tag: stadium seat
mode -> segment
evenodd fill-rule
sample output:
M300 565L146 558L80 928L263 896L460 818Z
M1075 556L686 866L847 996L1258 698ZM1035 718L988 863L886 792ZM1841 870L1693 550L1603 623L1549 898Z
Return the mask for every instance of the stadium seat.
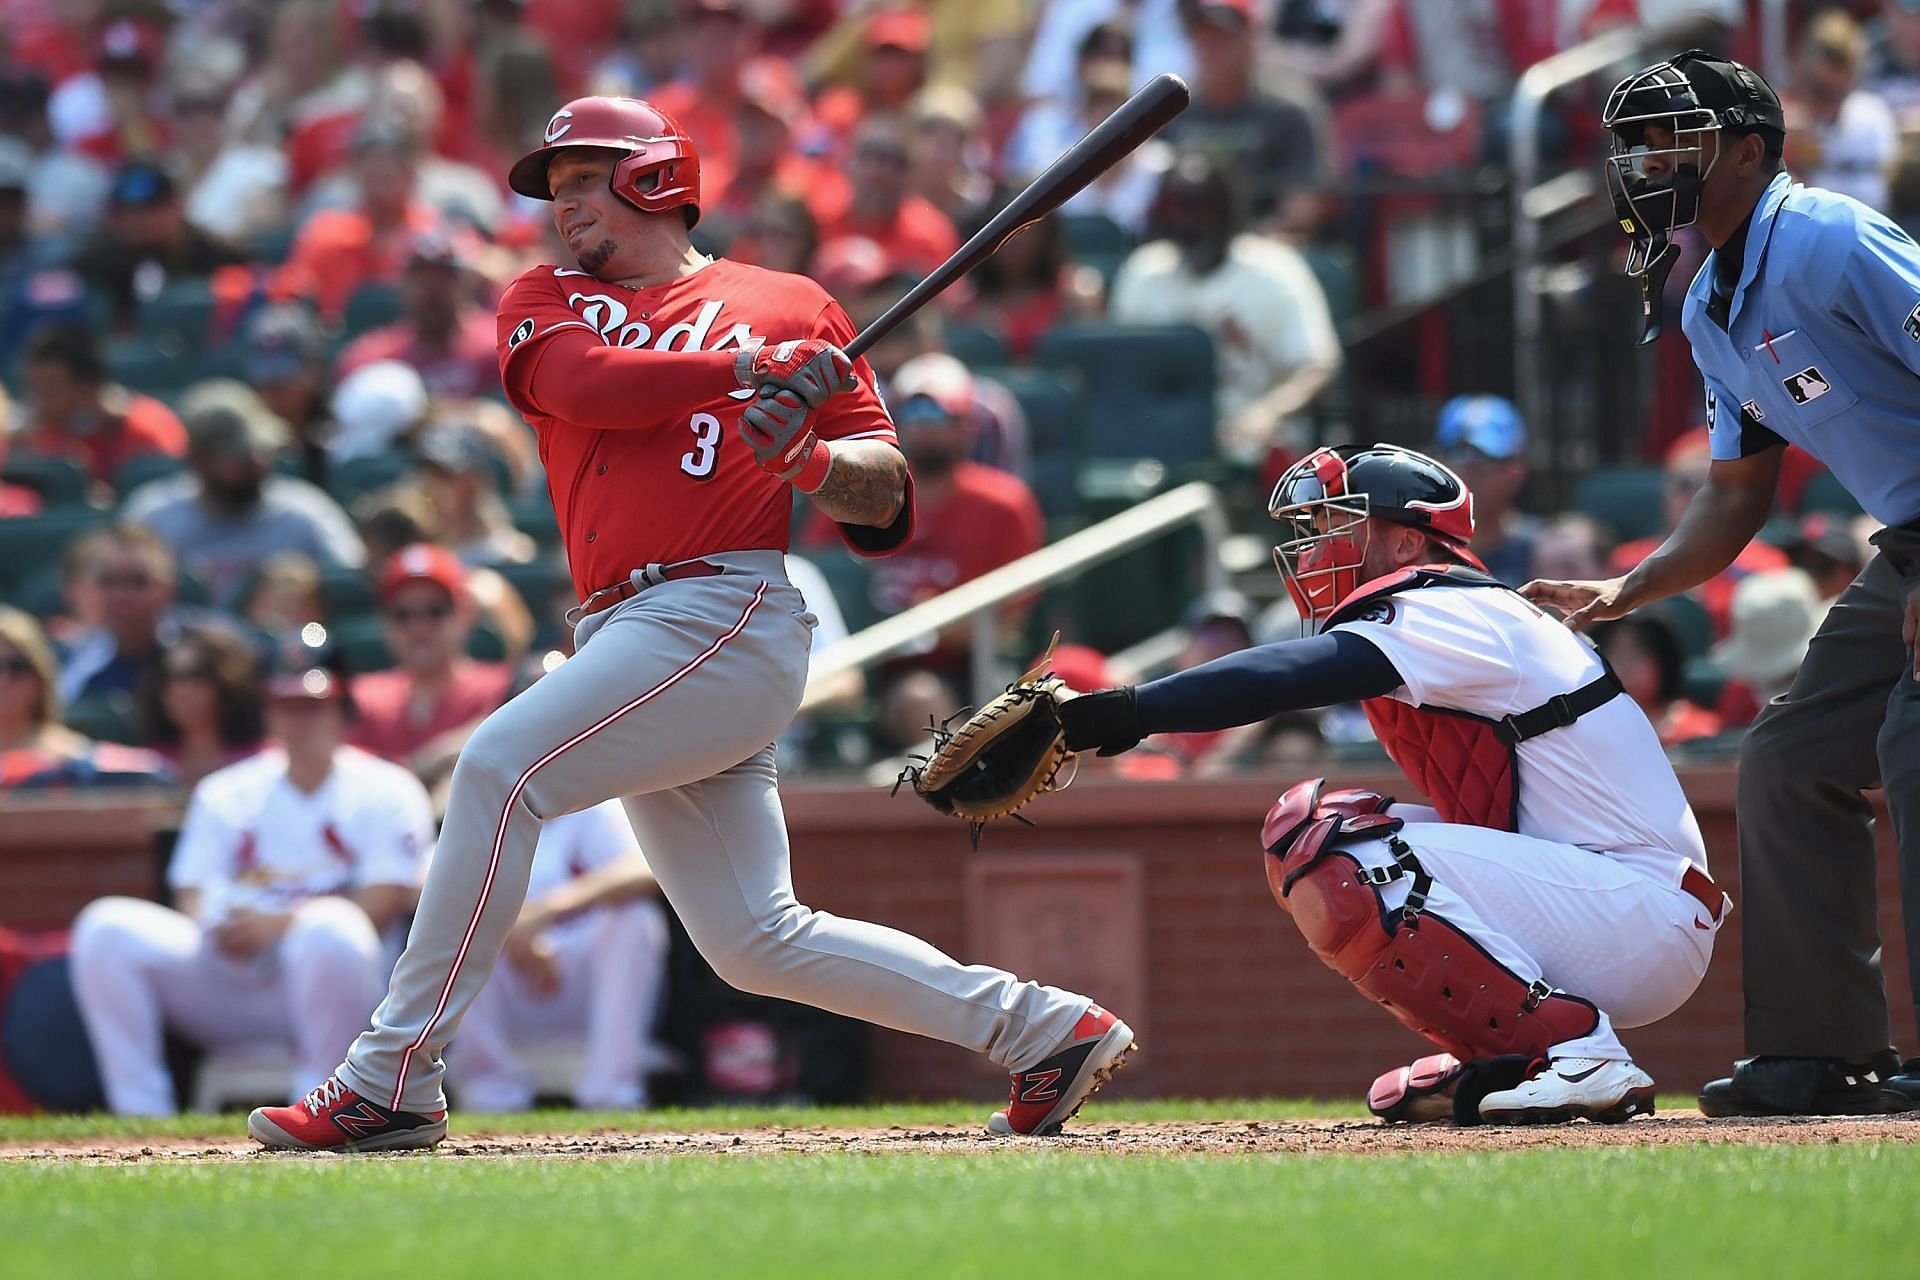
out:
M0 476L6 482L30 488L39 493L48 507L82 504L86 501L90 480L88 470L69 458L38 456L23 454L9 458Z
M1127 230L1112 218L1103 214L1062 214L1061 218L1063 234L1075 260L1098 269L1109 285L1133 245L1133 238Z
M164 342L148 337L113 339L106 344L104 359L110 381L149 395L158 395L183 389L197 378L197 361L186 357L186 350L170 341Z
M490 567L514 587L537 623L542 622L550 611L550 603L555 593L570 581L562 567L547 559L539 559L526 563L502 563Z
M8 603L29 613L44 622L60 614L66 607L62 586L61 567L57 564L46 564L18 578L4 593Z
M142 484L176 474L185 469L185 460L179 457L158 453L141 453L128 458L114 475L114 487L117 497L123 499Z
M342 326L343 335L352 338L390 323L399 317L401 310L400 292L395 284L379 281L369 281L359 286L348 299L343 315Z
M948 352L970 368L977 371L983 366L994 366L1007 364L1010 358L1005 338L995 330L981 326L956 324L948 327L945 334L945 344Z
M1670 597L1643 607L1643 612L1661 618L1673 629L1681 644L1684 654L1691 659L1704 657L1715 643L1712 618L1704 605L1695 596L1682 594Z
M1664 477L1660 467L1626 465L1597 467L1580 475L1574 486L1572 505L1578 511L1591 517L1606 527L1618 541L1628 541L1661 533L1665 522L1663 493Z
M210 278L172 280L155 296L140 304L137 314L137 326L139 335L189 353L200 354L207 339L216 306Z
M319 577L320 591L330 617L339 620L370 614L374 606L371 580L368 570L359 567L340 566L320 569Z
M402 478L413 466L413 456L401 450L390 450L382 453L363 455L346 459L331 466L327 478L327 490L344 507L349 507L355 499L368 492L381 488Z
M509 500L507 504L511 519L516 528L534 538L542 548L552 548L560 542L560 534L555 513L547 496L543 494L531 497Z
M372 616L357 616L337 620L330 629L345 658L349 670L356 674L386 670L393 667L394 661L384 637L379 619Z
M132 699L126 694L117 693L78 698L64 708L62 719L67 727L87 738L130 745L141 745L143 737Z
M1206 332L1191 326L1127 326L1092 323L1060 326L1042 337L1035 360L1042 367L1076 371L1089 391L1083 403L1087 457L1155 458L1171 467L1213 456L1216 371L1213 344Z
M70 540L87 531L111 523L112 513L85 506L52 508L38 516L16 518L0 521L0 580L10 583L27 579L44 567L56 564Z
M1071 517L1079 512L1080 502L1076 478L1084 448L1080 395L1084 384L1077 374L1070 370L1024 368L989 368L976 371L1004 387L1017 400L1027 424L1030 455L1028 480L1048 517Z
M1822 470L1811 477L1802 492L1800 506L1802 514L1820 512L1843 516L1853 516L1861 513L1862 509L1858 501L1831 472Z
M856 633L880 620L882 616L873 601L871 591L871 570L865 561L843 549L828 547L811 547L802 556L818 568L829 584L849 632Z

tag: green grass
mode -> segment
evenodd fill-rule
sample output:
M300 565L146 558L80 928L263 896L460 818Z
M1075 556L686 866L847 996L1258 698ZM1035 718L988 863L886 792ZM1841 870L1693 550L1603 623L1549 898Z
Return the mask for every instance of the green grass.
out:
M1290 1276L1324 1278L1533 1273L1556 1278L1909 1274L1912 1263L1911 1188L1920 1177L1920 1151L1910 1146L1698 1146L1655 1149L1541 1150L1518 1154L1387 1157L1111 1157L1023 1148L980 1159L937 1156L708 1157L654 1160L288 1160L132 1166L23 1163L0 1167L0 1273L12 1280L44 1276L243 1278L306 1276L748 1276L1079 1277Z

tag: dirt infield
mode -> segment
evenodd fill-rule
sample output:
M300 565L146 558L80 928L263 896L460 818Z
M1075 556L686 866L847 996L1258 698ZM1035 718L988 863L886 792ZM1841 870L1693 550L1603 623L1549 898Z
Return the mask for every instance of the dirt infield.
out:
M1789 1118L1757 1120L1708 1120L1696 1114L1674 1113L1611 1126L1588 1124L1546 1127L1383 1126L1372 1122L1339 1121L1088 1124L1055 1139L991 1139L976 1127L948 1126L850 1129L797 1127L704 1131L530 1135L458 1134L431 1153L440 1158L538 1157L564 1159L650 1158L703 1155L934 1154L982 1157L1009 1150L1118 1155L1401 1155L1451 1151L1498 1152L1539 1149L1892 1142L1920 1143L1920 1114L1872 1118ZM38 1140L0 1143L0 1163L46 1159L85 1163L224 1162L290 1158L221 1133L198 1138ZM380 1158L423 1158L425 1153L397 1153Z

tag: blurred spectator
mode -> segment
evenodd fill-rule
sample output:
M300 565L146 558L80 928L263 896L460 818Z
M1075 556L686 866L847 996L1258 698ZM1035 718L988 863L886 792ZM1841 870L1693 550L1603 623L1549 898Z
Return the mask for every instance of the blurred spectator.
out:
M1517 511L1514 506L1527 478L1525 425L1510 401L1496 395L1458 396L1442 405L1433 440L1434 454L1458 472L1473 496L1475 532L1473 549L1495 578L1516 589L1535 576L1532 565L1541 528L1539 519Z
M1076 775L1115 776L1133 781L1178 779L1185 771L1184 761L1156 740L1121 755L1103 758L1096 753L1083 753L1077 758ZM1086 645L1066 644L1057 647L1052 654L1051 669L1069 688L1082 692L1110 688L1124 681L1124 675L1116 671L1109 658L1098 650Z
M1667 621L1654 612L1641 611L1621 619L1596 624L1590 631L1590 640L1629 694L1655 727L1663 747L1719 734L1723 727L1718 716L1684 697L1686 657L1679 636Z
M502 466L481 430L453 413L429 423L415 442L414 451L419 461L422 487L433 507L439 543L449 548L467 567L530 562L539 550L533 540L514 526L501 497L498 470Z
M922 197L911 193L908 187L910 155L904 127L881 117L865 121L857 131L850 167L852 191L844 213L822 219L823 241L849 236L865 236L881 246L895 269L925 276L959 247L960 240L950 219Z
M1323 293L1309 266L1290 245L1245 231L1244 203L1236 181L1213 160L1196 155L1181 157L1162 182L1154 204L1153 223L1165 237L1136 249L1122 265L1113 285L1112 314L1117 322L1141 324L1193 323L1213 335L1219 360L1218 445L1225 457L1256 463L1275 445L1297 447L1307 440L1303 413L1340 367L1341 350Z
M444 547L423 543L406 547L379 567L375 592L387 645L397 664L394 670L364 674L354 679L353 692L359 711L352 737L356 745L409 768L431 787L449 773L457 753L480 721L505 701L514 675L507 665L473 661L465 649L475 620L464 566Z
M39 260L46 264L65 263L92 230L105 206L112 170L95 158L60 144L53 137L47 110L48 90L45 80L33 72L16 72L0 82L0 143L5 143L13 164L25 163L24 178L28 234L37 247Z
M300 552L288 551L276 553L264 559L238 601L238 610L247 622L264 634L279 640L296 635L311 623L328 622L328 612L317 565L311 557Z
M1073 261L1060 215L1052 213L1017 234L969 275L974 292L960 312L966 321L997 332L1005 341L1015 362L1028 362L1043 334L1061 323L1100 317L1104 310L1104 283L1098 270Z
M1911 134L1920 128L1920 5L1908 0L1882 0L1864 75L1864 89L1889 105L1901 134Z
M95 568L115 534L111 527L94 528L70 539L62 550L59 563L59 575L62 612L42 621L48 635L62 650L78 644L104 624L104 606L97 583Z
M1795 527L1793 535L1782 547L1792 565L1806 573L1813 582L1819 599L1830 604L1866 566L1867 554L1842 518L1823 512L1815 512L1802 517Z
M491 43L480 54L476 124L467 154L474 164L501 183L508 168L522 153L539 144L556 105L566 99L548 44L535 35L514 31Z
M1253 0L1184 0L1185 20L1198 68L1190 107L1166 126L1165 137L1180 150L1201 152L1243 176L1253 221L1290 231L1309 231L1317 217L1317 192L1328 174L1326 110L1310 88L1296 88L1288 78L1255 83L1257 46Z
M379 124L362 131L355 141L353 170L358 182L357 206L349 209L321 209L302 225L288 259L277 274L275 287L279 298L311 298L328 323L339 323L354 292L369 284L397 284L403 274L416 236L439 225L439 216L417 193L417 159L414 135L401 128Z
M263 561L277 552L299 551L326 568L362 564L362 547L343 511L325 492L302 480L271 472L271 462L289 443L288 427L246 385L228 380L212 380L192 388L185 403L189 471L145 484L129 495L122 513L126 521L148 525L171 547L180 566L205 584L215 605L230 607Z
M953 403L944 403L927 393L901 400L897 395L890 401L902 448L916 481L915 529L898 554L872 563L873 602L885 615L900 612L1041 548L1045 540L1044 517L1030 488L1014 475L967 460L973 444L971 425ZM972 624L964 620L940 635L935 650L912 664L937 670L960 685L966 683ZM1002 636L1018 635L1031 600L1009 603L999 613Z
M917 283L917 277L900 269L883 247L865 236L845 236L823 242L807 272L847 311L857 331L878 317ZM866 357L883 385L905 361L936 345L941 301L935 300L896 327L868 350Z
M429 394L420 374L412 365L396 359L382 359L363 365L341 380L330 398L329 409L336 428L327 448L330 468L351 459L387 453L402 447L424 420L429 408Z
M804 199L797 195L775 192L764 195L754 208L747 223L728 245L726 256L771 270L805 274L813 261L820 246L818 224Z
M382 564L404 547L417 542L439 542L437 516L430 501L417 481L410 478L364 494L352 504L352 517L356 531L362 539L367 553L367 562L374 565Z
M465 399L499 393L500 382L494 318L491 309L479 304L468 254L459 237L440 230L415 235L401 284L402 315L397 321L364 334L347 346L339 358L338 375L343 379L374 361L396 360L415 368L430 395Z
M770 200L789 196L803 202L811 220L843 209L849 198L848 178L825 156L810 153L818 148L801 145L808 122L808 103L789 75L772 71L772 63L756 60L739 74L737 107L732 121L737 142L734 174L722 192L702 196L700 233L733 251L733 245L750 226L755 210Z
M209 774L258 752L264 731L259 657L253 646L226 626L191 624L180 628L165 648L159 665L138 689L136 703L144 741L166 761L183 787L191 788Z
M162 113L156 110L157 73L166 49L165 34L157 22L144 17L121 16L103 28L91 67L59 81L47 103L47 113L56 138L65 146L88 153L108 163L158 153L165 139Z
M149 678L160 663L168 616L174 605L176 589L175 563L166 545L150 531L138 525L124 525L111 530L90 559L89 567L101 607L100 627L77 641L67 654L59 676L58 690L63 703L115 694L130 695Z
M1859 87L1868 50L1866 38L1858 23L1844 11L1830 8L1813 20L1803 36L1792 86L1786 100L1788 130L1795 141L1790 165L1797 180L1848 194L1881 211L1888 207L1887 175L1895 158L1898 133L1892 110L1875 94Z
M267 15L268 24L263 57L231 97L226 117L233 137L242 142L280 150L290 136L343 113L351 96L341 59L340 19L347 12L330 0L279 0ZM305 174L298 181L302 184L313 175Z
M931 85L916 94L907 113L911 140L911 189L948 217L957 227L972 224L985 212L993 194L981 132L984 123L978 102L966 89L955 86Z
M71 459L83 465L97 484L108 487L124 461L143 453L161 453L177 456L186 451L187 435L179 418L160 401L108 381L105 361L95 336L85 325L51 325L32 335L22 356L23 380L29 411L16 443L23 452Z
M850 136L865 122L881 118L905 127L909 102L926 82L928 48L932 29L926 13L915 7L882 9L861 14L863 55L854 65L852 75L819 91L814 111L823 126L842 139Z
M1611 555L1608 567L1612 575L1625 575L1655 551L1671 533L1695 493L1704 486L1710 466L1708 431L1701 426L1674 441L1666 457L1664 491L1665 531L1658 535L1622 543ZM1688 594L1700 600L1712 618L1716 636L1725 637L1730 633L1732 599L1738 584L1748 576L1786 568L1788 560L1779 550L1755 539L1746 546L1729 567Z
M196 228L227 241L244 241L287 224L288 164L279 148L229 137L225 116L229 100L221 83L203 78L189 81L171 94L172 150L173 169L183 194L185 218Z
M163 783L170 778L158 756L148 751L91 741L59 724L61 706L55 685L58 665L43 632L31 616L10 606L0 605L0 792L10 789Z
M37 268L50 261L49 242L32 237L28 214L27 192L32 159L25 146L10 139L0 138L0 304L13 308Z
M1276 71L1310 81L1334 100L1366 89L1377 73L1387 31L1394 18L1397 0L1280 0L1270 8L1275 39L1262 55L1262 74Z
M1730 677L1717 707L1726 728L1748 726L1764 706L1789 688L1827 611L1811 578L1801 570L1791 567L1745 577L1733 591L1731 634L1713 650L1712 657Z
M246 377L270 410L288 424L300 476L323 487L328 477L328 448L337 430L330 411L331 385L327 369L329 350L328 339L313 311L303 303L295 301L262 307L249 319L244 336Z
M968 457L973 462L1024 477L1028 469L1029 457L1027 425L1018 404L1002 386L986 378L976 378L959 360L941 351L926 351L905 362L882 387L889 406L903 406L921 396L937 403L951 416L965 421L973 444Z
M1529 578L1563 580L1597 579L1607 577L1608 549L1604 534L1597 522L1590 517L1578 512L1564 512L1548 519L1542 526L1535 540Z
M787 63L758 55L758 23L740 0L686 0L690 13L679 20L686 25L688 74L652 93L648 101L674 118L699 144L703 203L722 204L738 167L739 140L737 128L743 81L757 75L784 76L796 86L799 79Z
M1024 117L1009 143L1003 169L1009 177L1025 179L1037 175L1122 104L1131 92L1130 71L1124 57L1082 58L1079 64L1079 94L1071 110L1054 103L1038 104ZM1061 213L1073 215L1103 215L1112 219L1136 239L1145 229L1149 210L1173 151L1159 138L1149 140L1100 175L1062 207Z
M888 683L879 698L870 728L876 757L867 769L867 782L874 786L891 786L915 755L924 756L930 753L932 727L947 721L966 700L947 679L932 670L905 670Z
M0 479L0 519L38 515L42 511L44 504L42 497L35 489ZM3 386L0 386L0 471L5 468L11 432L11 402Z
M351 711L340 666L316 655L283 666L267 684L266 725L277 745L206 777L196 788L167 873L177 910L127 897L102 898L84 909L74 923L71 962L74 989L112 1111L128 1115L171 1115L177 1107L162 1036L169 1030L204 1049L276 1043L294 1051L289 1095L297 1098L319 1071L329 1071L372 1014L388 969L380 936L412 908L432 830L426 798L412 776L342 744Z
M1069 104L1074 100L1075 64L1089 33L1108 25L1121 25L1130 35L1127 52L1131 60L1133 87L1140 87L1158 73L1169 72L1194 80L1194 57L1181 16L1179 0L1048 0L1040 9L1021 83L1022 96L1031 103L1045 101Z
M1207 592L1193 603L1182 622L1186 637L1170 669L1181 672L1253 646L1254 606L1243 594L1230 588ZM1245 745L1259 738L1259 725L1224 730L1164 735L1163 744L1185 767L1211 774L1224 771Z
M174 182L165 170L148 161L136 160L124 165L115 176L104 224L79 254L78 265L84 276L113 302L115 326L130 330L138 321L140 306L153 300L169 283L210 279L218 268L248 262L250 252L201 228L188 220Z
M677 0L626 0L622 7L618 42L597 64L588 78L588 92L644 98L682 75L687 33Z
M925 0L921 3L889 3L886 7L858 4L845 5L835 25L819 37L808 53L809 80L847 82L858 77L888 40L911 48L916 43L927 52L923 74L931 84L968 89L989 105L997 106L1015 100L1029 26L1029 7L1018 0ZM924 27L924 38L915 29Z

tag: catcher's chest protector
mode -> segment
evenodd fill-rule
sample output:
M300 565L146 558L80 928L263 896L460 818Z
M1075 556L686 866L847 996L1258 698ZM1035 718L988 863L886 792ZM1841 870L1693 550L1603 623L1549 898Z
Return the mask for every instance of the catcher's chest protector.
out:
M1290 913L1316 956L1408 1027L1463 1061L1509 1054L1544 1056L1551 1046L1589 1034L1598 1023L1597 1009L1587 1001L1520 979L1443 917L1424 909L1432 881L1400 834L1403 822L1384 813L1391 800L1369 792L1349 790L1322 793L1324 779L1313 779L1291 788L1271 810L1263 829L1267 877L1277 903ZM1397 861L1392 867L1370 869L1344 847L1385 837ZM1413 886L1403 908L1387 910L1380 886L1410 876Z
M1383 695L1361 703L1378 740L1396 765L1427 795L1444 821L1514 832L1518 825L1517 743L1544 731L1571 723L1578 715L1620 693L1620 687L1612 672L1546 706L1499 721L1469 712L1434 706L1414 706ZM1409 568L1364 585L1328 618L1327 628L1353 617L1377 600L1408 590L1441 587L1507 588L1487 575L1458 565Z

